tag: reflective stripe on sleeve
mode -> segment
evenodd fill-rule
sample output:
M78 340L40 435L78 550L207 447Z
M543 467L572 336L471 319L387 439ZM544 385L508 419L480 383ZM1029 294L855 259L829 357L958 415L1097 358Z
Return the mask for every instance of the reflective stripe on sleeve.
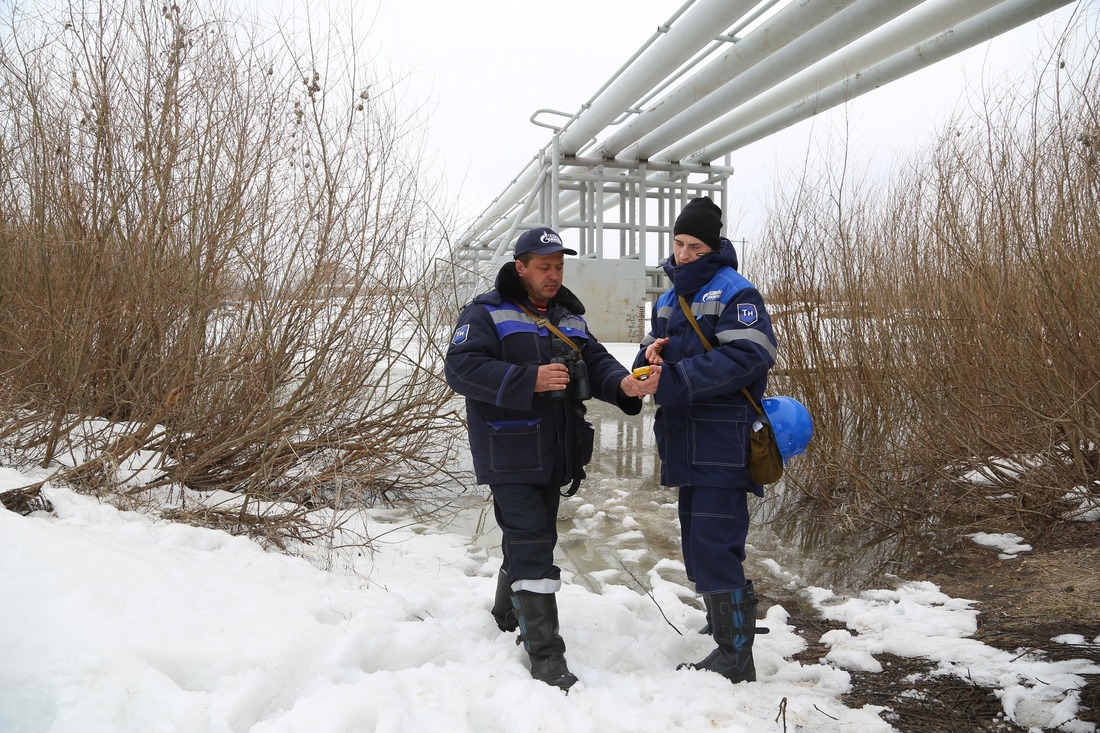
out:
M740 340L746 340L763 347L769 354L774 362L776 360L777 350L775 346L768 337L763 332L753 329L745 328L743 329L731 329L722 331L716 334L719 344L725 344Z

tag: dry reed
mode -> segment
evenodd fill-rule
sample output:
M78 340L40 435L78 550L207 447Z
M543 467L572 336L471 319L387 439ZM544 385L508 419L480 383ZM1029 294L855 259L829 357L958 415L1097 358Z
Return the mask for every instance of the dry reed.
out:
M802 398L815 416L815 437L806 458L791 466L790 480L803 492L832 505L838 513L892 526L923 529L947 523L1015 529L1042 527L1060 521L1084 500L1100 501L1100 138L1100 69L1095 40L1079 60L1052 65L1034 96L1006 94L987 104L980 120L949 126L931 149L895 172L891 185L877 186L846 168L843 158L816 171L807 166L800 185L783 197L770 216L765 245L768 255L765 271L758 274L776 317L783 357L771 389Z
M0 16L0 341L0 434L9 460L62 466L58 478L89 491L118 493L117 466L138 454L153 455L161 474L142 488L173 484L204 492L217 489L311 505L388 499L445 481L456 420L452 396L438 373L436 340L450 328L451 314L428 307L428 255L444 225L425 197L416 118L399 114L394 90L368 73L347 45L275 34L271 37L190 6L75 0L53 8L12 6ZM79 434L94 419L104 419L114 430ZM56 461L76 446L82 451L75 465Z

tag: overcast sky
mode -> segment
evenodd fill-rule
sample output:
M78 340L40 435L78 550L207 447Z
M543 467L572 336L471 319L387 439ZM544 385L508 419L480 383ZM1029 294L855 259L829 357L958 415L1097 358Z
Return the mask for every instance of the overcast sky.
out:
M376 71L384 68L405 78L408 106L422 104L428 127L427 146L452 198L457 196L467 217L477 216L550 140L552 132L528 121L536 109L555 109L570 115L577 111L682 4L671 0L478 0L472 3L449 0L369 0L354 9L358 33L365 28ZM772 192L774 178L797 168L806 155L809 139L822 146L848 124L851 150L860 158L877 164L903 159L913 147L927 144L948 119L978 106L985 88L1014 81L1026 84L1050 55L1053 43L1078 7L1076 2L1045 17L844 105L735 152L731 162L738 172L732 180L733 208L740 207L741 225L731 222L726 232L733 238L752 235L755 218ZM1097 0L1084 0L1095 24ZM343 7L340 0L326 0L333 9ZM336 17L347 17L347 10L333 10Z

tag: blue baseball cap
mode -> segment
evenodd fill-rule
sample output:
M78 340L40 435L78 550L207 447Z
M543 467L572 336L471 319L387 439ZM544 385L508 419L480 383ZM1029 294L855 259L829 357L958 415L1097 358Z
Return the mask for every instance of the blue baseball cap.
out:
M524 232L517 240L514 254L515 258L528 254L546 255L561 252L571 255L578 254L575 250L564 247L561 237L554 231L547 227L538 227Z

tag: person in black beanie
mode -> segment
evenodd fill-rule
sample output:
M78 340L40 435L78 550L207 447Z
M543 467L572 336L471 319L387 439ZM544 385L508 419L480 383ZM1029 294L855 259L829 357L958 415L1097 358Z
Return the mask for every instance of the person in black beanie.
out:
M748 466L749 436L756 413L742 390L746 389L759 405L778 349L764 301L755 286L736 271L737 262L732 243L721 236L722 212L708 197L698 197L686 204L674 223L673 252L663 268L674 286L659 297L652 309L651 331L643 340L633 366L663 365L662 376L653 399L658 406L653 426L661 462L661 485L677 487L682 549L686 573L704 599L708 622L702 633L710 633L718 647L701 661L679 667L715 671L733 682L755 681L756 671L752 653L757 601L752 581L745 578L743 567L749 519L747 495L763 495L762 487L752 481Z
M709 197L699 197L691 200L681 211L674 224L674 235L690 235L704 243L713 251L717 252L721 247L722 211Z
M490 614L504 632L519 630L533 678L567 691L578 680L567 667L555 593L561 588L561 569L554 564L557 513L563 486L574 492L593 453L593 428L585 419L584 400L590 396L608 402L631 416L641 412L643 395L652 394L659 384L660 368L645 382L634 378L588 330L583 302L563 284L565 254L576 255L551 228L537 227L518 236L512 261L505 262L497 275L494 289L476 297L463 310L446 355L445 376L452 389L466 398L468 432L477 483L489 485L493 500L494 515L501 530L503 561ZM588 390L581 391L581 370L587 373Z

